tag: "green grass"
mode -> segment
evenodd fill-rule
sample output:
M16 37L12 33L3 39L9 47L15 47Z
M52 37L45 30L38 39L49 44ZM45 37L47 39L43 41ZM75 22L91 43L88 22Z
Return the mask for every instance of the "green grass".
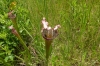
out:
M40 32L41 28L40 26L42 17L45 16L52 27L53 26L57 24L60 24L62 26L60 30L59 31L59 35L54 41L52 45L53 45L53 49L52 54L49 61L49 66L83 66L95 66L100 65L100 55L99 57L100 51L99 52L100 48L99 46L100 40L100 36L99 38L100 30L99 32L100 26L99 28L100 22L100 4L99 5L100 1L98 0L87 0L89 1L82 0L84 1L78 0L71 0L73 1L67 0L68 1L64 0L40 0L35 1L31 0L28 0L27 3L29 11L30 11L32 23L33 23L34 27L33 31L36 30L36 34L35 37L39 37L35 40L40 42L35 43L37 47L41 42L44 42L41 37L41 36ZM37 49L41 49L43 47L41 47ZM44 1L46 2L44 6ZM47 11L44 11L45 10Z
M41 21L44 16L52 27L53 27L57 24L61 24L61 28L59 30L59 36L53 41L52 46L53 47L51 55L49 59L49 66L99 66L100 64L100 0L62 0L23 0L25 1L18 0L18 1L17 5L21 7L20 8L17 9L21 11L17 11L18 17L19 15L18 19L22 19L18 21L22 28L20 29L25 30L25 34L28 34L28 36L32 40L27 42L30 46L34 48L34 49L29 50L34 53L32 55L32 60L34 60L30 63L34 65L31 66L36 66L36 64L40 64L41 66L44 64L45 58L45 43L43 37L42 39L41 30ZM2 6L2 8L6 8L7 7ZM26 8L26 10L21 8L22 7L25 8ZM28 15L26 15L24 16L23 15L25 14L28 13ZM34 50L38 53L35 54L34 51ZM27 21L29 23L26 25ZM29 21L26 19L30 19ZM5 64L5 61L1 61L4 62ZM9 65L8 62L7 64ZM0 13L2 13L1 11ZM28 12L29 10L29 13ZM19 16L22 16L22 17ZM21 23L22 22L24 23Z

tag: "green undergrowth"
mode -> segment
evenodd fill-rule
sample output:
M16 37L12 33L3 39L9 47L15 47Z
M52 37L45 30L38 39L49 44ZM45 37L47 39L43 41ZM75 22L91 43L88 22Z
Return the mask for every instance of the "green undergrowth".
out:
M52 44L52 52L50 57L49 58L49 66L99 66L100 64L100 1L98 0L55 0L26 0L20 1L22 0L16 0L17 4L15 10L14 8L15 14L16 12L18 26L21 34L24 40L29 48L32 55L31 58L30 66L44 66L45 58L45 43L41 35L41 21L44 16L48 22L50 26L54 27L56 24L60 24L61 26L61 28L59 30L59 36L55 39L54 40ZM12 66L16 65L20 63L21 65L22 61L20 60L22 59L25 60L21 55L23 54L23 52L20 46L19 40L12 34L8 28L8 26L12 25L11 21L7 18L7 13L9 12L8 5L14 0L0 0L0 43L0 66ZM18 59L20 57L21 59ZM16 57L17 54L17 58Z
M83 0L84 1L78 0L71 0L73 1L67 0L50 0L38 0L36 1L28 0L27 3L28 6L27 7L30 12L31 16L31 18L33 25L34 25L37 32L35 32L39 35L37 40L40 42L44 42L39 40L42 38L39 39L40 35L40 34L37 33L40 32L40 23L43 16L45 16L47 20L50 24L52 26L57 25L55 24L59 24L61 25L61 29L59 31L59 36L54 40L53 45L52 43L53 49L52 54L49 60L49 66L83 66L96 66L100 65L100 61L99 50L100 50L99 43L100 38L99 34L100 34L99 28L100 30L99 24L100 26L100 12L99 14L100 8L100 1L98 0L87 0L89 1ZM38 46L38 43L35 44ZM43 2L45 1L45 3Z

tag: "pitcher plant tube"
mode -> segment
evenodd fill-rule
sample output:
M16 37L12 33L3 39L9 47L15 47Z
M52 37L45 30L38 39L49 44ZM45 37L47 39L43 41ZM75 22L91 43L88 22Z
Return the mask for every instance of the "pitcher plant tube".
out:
M18 26L16 20L16 13L15 15L13 10L8 13L8 17L12 22L13 25L18 32Z
M18 38L21 44L24 49L26 54L27 54L25 62L27 66L28 64L29 60L30 62L31 56L30 52L27 46L26 45L26 44L21 36L19 32L18 27L16 20L16 14L15 16L14 11L10 11L8 14L8 18L10 18L10 20L11 20L13 25L9 27L9 28L14 35Z
M21 44L25 51L25 54L27 54L27 60L25 60L24 64L25 62L27 66L28 64L29 59L30 61L30 52L28 48L23 40L15 28L11 25L10 27L9 25L9 28L14 35L18 38Z
M51 47L51 43L52 43L54 38L58 36L58 28L62 27L59 25L57 25L53 28L51 28L45 18L46 17L43 17L42 24L43 27L41 31L43 37L45 41L45 45L46 53L46 59L47 63L46 61L47 65L48 66L48 59L51 53L52 48Z

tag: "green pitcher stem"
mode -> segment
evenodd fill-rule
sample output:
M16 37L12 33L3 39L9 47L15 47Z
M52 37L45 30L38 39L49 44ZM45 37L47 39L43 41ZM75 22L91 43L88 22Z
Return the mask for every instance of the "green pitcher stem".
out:
M28 63L30 60L31 56L28 48L23 40L19 34L18 38L20 41L24 49L26 54L27 54L25 62L27 66L29 66Z
M18 36L18 38L23 46L23 47L27 52L28 50L28 49L26 45L20 36Z
M22 38L19 33L18 26L16 22L16 18L13 18L11 19L14 27L18 33L18 36L17 36L24 48L24 50L25 48L28 53L28 49Z
M44 17L46 17L48 21L48 10L47 4L47 0L44 0Z
M46 66L48 66L48 59L50 55L51 52L50 51L52 40L45 40L45 44L46 52Z
M20 31L18 30L18 26L16 21L16 18L10 20L12 20L13 26L14 26L14 28L18 31ZM19 32L18 33L19 33Z
M16 22L16 18L12 18L11 20L12 20L13 25L15 29L18 33L18 35L17 36L24 48L25 49L28 51L28 49L22 38L19 33L18 28L18 26Z
M18 27L16 20L16 18L11 18L13 25L16 31L18 32L17 37L22 45L24 49L26 54L27 54L26 57L26 58L25 62L27 66L28 66L28 62L30 61L31 56L28 48L22 38L19 32Z

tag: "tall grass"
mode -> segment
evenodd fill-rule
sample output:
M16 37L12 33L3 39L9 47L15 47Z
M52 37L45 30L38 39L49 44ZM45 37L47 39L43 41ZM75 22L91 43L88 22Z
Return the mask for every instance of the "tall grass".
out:
M38 62L42 62L42 58L43 60L45 56L44 43L43 39L42 39L40 31L41 31L41 21L43 16L47 18L47 20L50 24L50 25L54 26L55 24L59 24L63 27L61 27L60 32L58 37L53 43L53 51L51 56L49 60L49 66L69 66L96 66L100 65L100 29L100 1L98 0L62 0L27 0L23 1L19 1L19 3L23 3L25 7L29 10L30 14L29 16L31 20L31 23L30 23L32 30L29 31L34 39L33 43L33 46L38 53Z

